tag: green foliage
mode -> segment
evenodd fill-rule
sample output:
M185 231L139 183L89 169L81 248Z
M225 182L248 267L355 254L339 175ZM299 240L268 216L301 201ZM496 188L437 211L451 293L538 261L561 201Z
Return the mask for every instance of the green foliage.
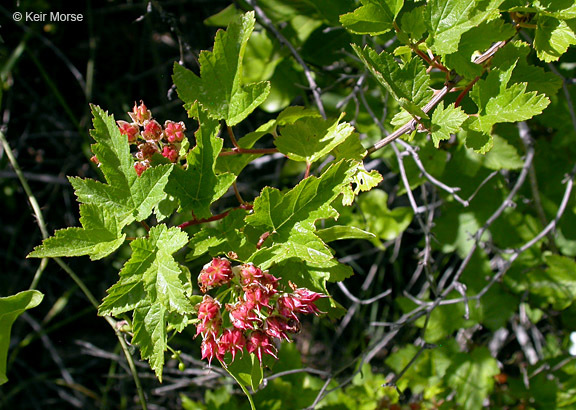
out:
M248 84L242 84L242 62L248 40L254 28L255 21L253 11L237 18L232 21L225 32L221 30L217 33L213 51L202 51L199 59L201 68L199 77L178 64L174 64L174 82L177 88L179 97L185 102L185 106L192 115L194 102L198 102L211 118L225 120L228 125L233 126L245 119L253 110L265 100L270 91L270 86L268 82L263 82Z
M362 49L356 45L352 45L356 53L382 86L386 89L401 106L414 116L427 118L420 108L425 104L432 95L432 91L429 87L430 79L422 62L417 59L413 59L402 67L397 63L393 56L384 51L379 54L375 51L367 46Z
M344 27L356 34L367 34L376 35L385 33L392 29L394 21L403 6L404 0L364 0L361 7L357 8L354 12L348 13L340 16L340 21Z
M36 307L41 303L44 296L41 292L34 290L28 290L6 297L0 297L0 386L8 381L6 373L6 366L8 351L10 344L10 336L13 323L22 313L29 309Z
M348 123L339 123L343 115L338 120L334 121L311 117L301 119L283 127L281 133L275 140L275 144L279 151L295 161L304 161L310 164L315 162L324 157L339 145L343 143L353 132L354 128Z
M180 206L180 212L192 211L193 215L199 218L206 218L211 215L210 205L222 196L228 189L235 179L234 175L229 173L215 174L216 159L222 148L223 140L218 137L219 125L217 121L209 119L203 111L199 111L197 115L200 126L196 134L196 145L186 156L187 165L186 169L176 168L166 187L167 193L178 199Z
M405 1L401 0L309 1L261 0L257 9L243 14L232 5L205 22L228 28L217 32L212 50L199 53L200 75L174 63L173 80L188 116L198 121L194 146L179 145L182 156L172 163L155 155L151 166L138 176L127 137L120 133L113 117L93 105L93 147L105 182L70 177L80 206L80 226L58 230L30 253L29 257L87 256L96 261L121 248L125 261L97 313L127 320L126 335L162 381L166 351L179 342L189 344L199 320L197 306L206 290L195 285L202 264L214 257L228 257L235 264L251 263L281 279L281 283L327 294L317 305L333 320L345 314L339 298L354 292L334 290L331 283L351 278L355 271L366 282L349 287L361 293L344 321L318 344L332 352L330 380L302 372L266 379L267 367L275 373L303 368L296 344L279 348L280 361L260 360L252 353L238 354L234 362L215 356L248 397L248 403L240 401L227 386L205 391L203 404L182 396L183 408L307 408L315 402L318 408L374 409L406 404L406 394L426 407L467 408L511 408L529 403L544 408L573 405L576 368L563 365L576 306L574 200L559 210L565 189L560 183L573 165L573 106L559 92L567 66L546 64L561 58L576 41L576 8L570 1L458 0ZM262 185L258 175L268 153L277 155L277 179ZM34 304L25 302L8 312L7 333L18 314ZM379 150L403 134L409 141L392 149ZM231 301L236 290L228 286L217 295ZM315 322L298 337L308 337L320 328ZM516 375L527 370L532 386ZM500 347L496 331L508 334ZM308 86L322 95L310 98ZM497 377L510 373L508 385ZM542 232L551 220L556 229ZM303 106L289 106L298 96ZM225 314L220 324L228 325L231 319ZM523 249L538 234L539 242ZM365 363L379 353L385 357Z

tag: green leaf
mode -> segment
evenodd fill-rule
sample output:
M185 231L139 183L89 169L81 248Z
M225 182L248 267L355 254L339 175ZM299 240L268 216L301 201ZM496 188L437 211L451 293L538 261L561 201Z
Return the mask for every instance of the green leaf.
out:
M323 229L317 231L316 235L323 241L327 243L338 240L349 239L371 239L376 238L374 234L353 226L343 225L338 225Z
M120 229L135 220L140 221L145 219L151 214L153 210L166 196L164 189L174 165L161 165L149 168L138 177L134 168L134 160L130 152L128 141L125 136L121 135L113 116L109 115L100 108L93 105L92 107L94 129L90 133L97 143L92 146L93 151L99 159L101 164L101 169L108 183L102 183L91 179L69 178L75 190L79 202L105 207L117 218Z
M283 193L275 189L266 187L254 203L253 214L246 217L246 222L262 231L267 231L271 233L268 239L263 243L267 246L260 249L251 256L250 261L264 269L285 261L299 262L304 269L297 271L294 264L294 271L290 273L296 284L310 284L318 291L326 293L326 281L338 281L350 276L353 272L350 268L341 264L334 258L332 250L315 234L315 223L318 219L333 218L339 215L331 204L341 192L343 187L350 182L350 164L342 161L331 166L318 178L311 176L302 181L290 191Z
M555 95L562 86L562 79L558 76L551 72L547 72L543 68L528 63L527 59L531 49L530 45L522 41L515 41L509 43L494 56L490 65L504 71L514 64L516 64L510 80L513 83L527 82L527 91L536 91L541 94L545 94L549 97Z
M528 287L530 293L550 304L556 310L563 310L569 307L576 299L576 281L574 277L574 272L576 272L576 263L573 259L557 255L545 255L545 261L548 267L544 270L539 269L529 273L527 277Z
M467 115L459 106L457 109L453 103L444 108L444 102L441 101L434 111L432 117L432 131L431 136L435 147L438 148L441 140L449 140L451 134L457 133L463 123L468 117Z
M483 165L487 168L498 171L503 169L512 170L516 170L521 169L524 163L521 157L515 147L507 142L505 139L497 135L493 135L493 148L487 153L483 159Z
M478 347L470 353L458 353L452 359L452 365L447 369L445 379L448 385L453 387L456 392L454 399L458 404L464 408L471 409L479 409L483 408L483 404L486 397L488 397L494 386L494 376L500 373L498 366L498 362L492 357L488 349L484 347Z
M189 261L202 256L207 253L212 257L225 254L233 250L238 256L238 260L247 260L256 250L256 246L247 239L243 232L245 225L244 219L248 211L241 209L230 210L230 212L227 217L218 222L215 226L206 227L194 235L191 239L188 246L191 250L185 258Z
M358 203L365 219L367 225L366 229L382 239L387 240L394 239L404 231L410 224L413 218L413 210L409 207L398 207L390 210L387 204L388 196L386 192L380 189L375 189L358 197Z
M573 0L535 0L534 3L534 7L542 13L540 14L548 15L554 17L558 19L564 19L564 20L576 18L576 6Z
M534 42L534 48L536 49L538 58L545 62L556 61L565 53L569 46L576 44L576 19L566 20L562 20L554 17L543 15L539 15L537 19L537 27Z
M498 123L510 123L527 120L541 113L548 105L550 101L547 97L534 91L527 93L527 83L518 83L508 86L511 76L516 64L512 64L507 70L492 70L485 80L481 80L476 83L469 94L478 107L478 116L467 121L465 127L472 131L474 142L467 140L467 146L471 147L480 152L486 152L491 148L492 142L490 135L493 126ZM485 143L479 146L478 141L480 137L474 132L483 134L486 139Z
M488 21L499 16L498 7L504 0L476 1L478 0L430 0L427 6L425 19L429 34L428 43L437 54L444 55L454 53L458 50L458 46L461 36L466 32L484 21Z
M383 179L381 175L376 169L369 172L366 171L362 163L358 163L350 185L347 186L343 191L343 197L342 204L346 206L353 204L354 199L359 193L368 191L377 186Z
M340 21L344 27L353 33L358 34L367 34L376 35L385 33L392 29L394 21L403 6L404 0L361 0L362 6L351 12L340 16Z
M362 49L356 45L352 45L354 50L364 64L376 78L381 85L390 92L394 99L399 102L405 101L417 106L423 106L432 97L433 93L429 86L430 78L426 71L426 69L420 59L413 59L401 67L396 61L393 56L385 51L378 54L374 50L367 46ZM421 110L417 111L411 109L412 105L405 105L405 109L415 116L421 115Z
M400 26L403 32L408 33L413 40L419 41L426 30L426 27L424 21L424 12L425 8L424 6L420 6L408 12L403 13L401 18L401 22Z
M301 106L289 106L279 113L276 120L277 124L281 126L289 124L292 124L301 119L309 117L316 118L321 118L320 114L317 110L308 108Z
M219 30L216 35L213 51L202 51L199 58L200 66L200 77L176 63L174 65L174 71L173 80L177 88L179 97L185 102L185 106L190 115L194 115L193 105L197 101L212 119L224 120L231 126L238 124L266 99L270 91L270 84L266 82L243 84L242 73L242 62L248 40L254 28L255 21L254 12L249 12L231 21L226 31Z
M279 151L295 161L304 161L310 164L315 162L324 157L337 146L342 143L353 133L354 129L351 125L345 122L340 124L339 122L345 114L341 114L337 120L325 120L321 118L310 117L301 119L282 128L281 133L275 140L275 144Z
M219 127L218 121L209 118L201 111L197 114L200 126L195 134L196 140L196 146L189 153L187 157L187 169L176 167L166 187L166 192L179 200L180 204L180 212L192 211L197 218L207 218L211 216L210 205L224 194L236 178L233 174L226 173L217 175L215 171L216 160L222 148L223 140L218 137Z
M100 259L108 255L121 246L125 239L126 234L121 234L121 227L115 217L109 209L90 204L82 204L80 207L80 221L84 228L75 227L59 230L51 237L44 240L42 244L36 247L27 257L56 257L89 255L92 260Z
M192 307L188 299L184 284L180 277L182 271L172 255L188 243L188 235L177 227L169 228L161 224L150 229L148 238L139 238L131 242L132 255L120 272L121 279L108 290L108 294L99 309L99 315L116 314L132 309L142 295L144 289L146 294L146 298L151 304L159 303L170 312L174 311L184 314L192 311Z
M137 307L134 311L133 325L134 331L132 342L140 347L142 359L148 360L152 369L153 369L160 382L162 382L162 374L164 363L164 353L167 348L166 315L166 307L158 303L153 304L143 304Z
M34 290L28 290L6 297L0 297L0 386L8 381L6 372L7 358L10 341L11 328L15 320L25 311L38 306L41 302L44 296L41 292Z
M253 213L246 218L247 223L254 226L260 226L279 235L284 235L292 231L296 224L306 221L311 226L318 218L328 218L336 216L337 212L329 205L341 192L342 187L349 182L351 168L348 162L342 161L330 166L319 178L312 176L305 179L292 189L284 194L275 188L265 187L262 191L260 196L255 199Z

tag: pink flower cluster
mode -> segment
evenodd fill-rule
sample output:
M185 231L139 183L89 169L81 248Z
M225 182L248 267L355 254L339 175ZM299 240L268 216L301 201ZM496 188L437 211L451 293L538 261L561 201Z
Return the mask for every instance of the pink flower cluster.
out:
M289 335L299 331L300 324L297 314L321 313L314 303L324 295L305 288L298 288L290 281L291 293L279 289L279 279L265 271L250 263L232 267L230 261L225 258L214 258L211 262L204 266L198 277L198 282L203 293L226 284L231 288L225 291L225 295L232 294L232 303L226 303L224 309L229 314L223 318L221 302L208 295L204 295L202 302L197 305L198 317L196 336L202 335L202 359L207 358L210 364L214 356L223 363L224 355L230 351L233 361L237 353L242 353L245 347L248 353L254 353L262 364L263 355L267 354L277 359L277 350L273 339L290 341Z
M139 176L147 169L151 166L150 160L155 153L159 153L171 162L176 163L180 158L179 154L181 142L184 140L186 128L183 122L166 121L163 128L153 117L150 110L148 110L142 100L138 106L135 102L132 112L128 113L132 121L131 123L122 120L116 121L121 134L126 136L129 143L137 145L138 150L135 155L137 160L134 165L135 170ZM96 157L92 161L97 162Z

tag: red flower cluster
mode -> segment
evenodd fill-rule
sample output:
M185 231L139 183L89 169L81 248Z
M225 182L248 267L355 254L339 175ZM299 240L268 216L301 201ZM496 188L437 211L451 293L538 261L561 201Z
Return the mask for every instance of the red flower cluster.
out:
M163 128L155 119L142 101L139 106L135 103L132 112L128 113L133 122L131 124L126 121L118 120L117 124L122 135L126 136L129 143L137 145L138 149L135 155L137 160L134 165L135 170L139 176L147 169L151 166L150 160L155 153L159 153L171 162L176 163L180 157L179 153L181 143L185 137L185 126L183 122L166 121ZM92 161L96 162L97 158Z
M207 358L210 364L214 357L222 361L226 353L230 351L233 361L237 353L242 353L244 348L250 353L254 353L262 364L263 354L268 354L277 359L277 350L273 339L290 341L289 334L298 332L300 323L297 314L321 313L315 304L316 300L326 296L303 288L298 288L290 282L292 292L288 293L279 289L279 279L250 263L233 267L226 258L215 258L204 266L198 277L200 288L203 293L210 289L228 284L231 289L233 303L224 304L229 317L222 317L220 302L208 295L204 296L202 302L197 305L198 319L196 336L202 335L202 359Z

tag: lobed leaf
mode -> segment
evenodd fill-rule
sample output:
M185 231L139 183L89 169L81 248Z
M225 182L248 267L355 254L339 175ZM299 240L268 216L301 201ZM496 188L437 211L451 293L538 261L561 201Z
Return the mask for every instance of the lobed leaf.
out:
M537 27L534 39L534 48L536 49L538 58L545 62L550 62L558 60L567 50L569 46L576 44L576 17L569 20L564 20L545 15L539 15L537 19Z
M151 304L158 303L164 306L168 312L178 312L184 314L192 311L192 307L188 299L184 283L180 278L182 271L172 255L188 243L188 235L177 227L169 228L162 224L151 228L147 238L139 238L131 242L132 254L120 272L120 280L109 289L107 295L99 309L99 315L116 314L133 309L138 302L146 300Z
M133 321L134 333L132 342L140 347L142 359L148 360L152 369L153 369L160 382L162 382L162 374L164 363L164 353L167 348L166 314L167 315L166 307L159 303L151 304L145 304L143 303L134 310L134 316Z
M125 239L126 234L121 234L121 226L116 218L107 208L98 206L91 204L82 204L80 207L80 221L84 228L73 227L56 231L53 236L44 240L42 244L36 247L27 257L35 257L39 258L89 255L92 260L97 260L109 255L122 245Z
M225 120L229 126L236 125L244 119L258 106L263 103L270 92L270 85L267 81L243 85L242 74L242 62L248 40L254 28L255 21L254 12L249 12L234 19L229 25L226 31L219 30L216 35L213 51L202 51L199 58L200 66L200 77L175 62L173 80L177 88L178 95L184 102L186 108L191 116L195 116L195 110L191 109L197 101L212 119Z
M443 100L435 109L432 116L432 123L431 136L435 147L438 148L441 140L449 140L451 134L457 133L463 123L468 117L467 115L460 107L455 108L454 102L445 108Z

